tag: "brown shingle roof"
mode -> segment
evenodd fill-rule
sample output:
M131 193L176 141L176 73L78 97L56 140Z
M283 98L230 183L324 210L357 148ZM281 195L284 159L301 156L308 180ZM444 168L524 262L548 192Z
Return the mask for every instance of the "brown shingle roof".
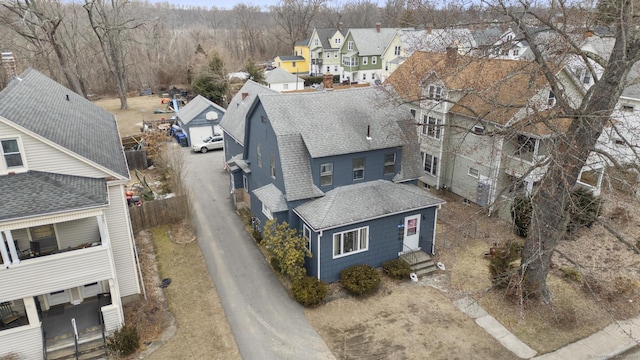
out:
M391 84L399 95L406 101L416 101L425 98L424 88L436 79L441 81L448 92L458 92L463 96L452 107L450 111L456 113L503 125L507 123L521 109L527 106L534 94L548 83L535 63L520 61L481 58L459 55L455 53L438 53L417 51L389 76L385 83Z

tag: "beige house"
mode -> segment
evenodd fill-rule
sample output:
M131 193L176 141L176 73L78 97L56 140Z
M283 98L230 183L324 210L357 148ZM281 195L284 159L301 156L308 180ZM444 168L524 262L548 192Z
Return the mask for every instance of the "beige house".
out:
M419 183L425 188L447 189L470 201L507 216L510 200L518 192L530 193L546 171L546 162L549 153L554 150L555 137L568 128L569 120L554 117L555 97L542 74L532 75L533 63L462 56L453 51L446 53L420 52L415 53L388 78L387 82L401 98L411 103L411 111L416 120L416 129L419 133L423 170ZM579 184L590 189L597 195L602 181L603 163L595 162L583 167ZM576 105L583 91L565 68L559 68L556 73L563 83L570 102Z

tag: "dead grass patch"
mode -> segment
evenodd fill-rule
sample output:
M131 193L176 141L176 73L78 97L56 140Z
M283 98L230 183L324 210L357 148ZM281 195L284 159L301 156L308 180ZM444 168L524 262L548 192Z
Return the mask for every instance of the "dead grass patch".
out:
M139 134L143 121L158 120L162 118L169 118L175 114L170 113L166 114L153 114L154 110L159 109L163 109L167 106L160 103L161 99L157 96L133 96L127 98L129 109L124 110L120 109L120 102L118 98L104 98L93 102L94 104L115 115L118 125L121 137Z

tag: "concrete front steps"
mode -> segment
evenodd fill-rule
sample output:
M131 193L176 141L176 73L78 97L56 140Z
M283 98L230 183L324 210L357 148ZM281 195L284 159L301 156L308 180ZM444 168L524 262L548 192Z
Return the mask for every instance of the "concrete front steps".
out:
M421 250L417 250L400 255L400 258L406 262L411 266L412 272L416 274L419 278L433 274L437 272L438 268L436 264L433 260L431 256Z
M98 327L86 333L80 335L78 342L78 359L81 360L104 360L108 359L106 352L106 346L103 339L100 327ZM46 360L57 360L76 359L73 335L65 337L56 338L51 345L47 344L47 355Z

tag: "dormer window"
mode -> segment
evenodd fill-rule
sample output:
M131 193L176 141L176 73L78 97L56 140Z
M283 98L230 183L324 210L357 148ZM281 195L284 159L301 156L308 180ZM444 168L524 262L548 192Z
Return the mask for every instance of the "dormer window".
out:
M438 101L440 101L442 94L442 87L434 85L429 85L429 89L428 96L429 98Z
M23 162L18 143L18 139L5 139L0 141L2 145L2 152L6 168L23 167Z

